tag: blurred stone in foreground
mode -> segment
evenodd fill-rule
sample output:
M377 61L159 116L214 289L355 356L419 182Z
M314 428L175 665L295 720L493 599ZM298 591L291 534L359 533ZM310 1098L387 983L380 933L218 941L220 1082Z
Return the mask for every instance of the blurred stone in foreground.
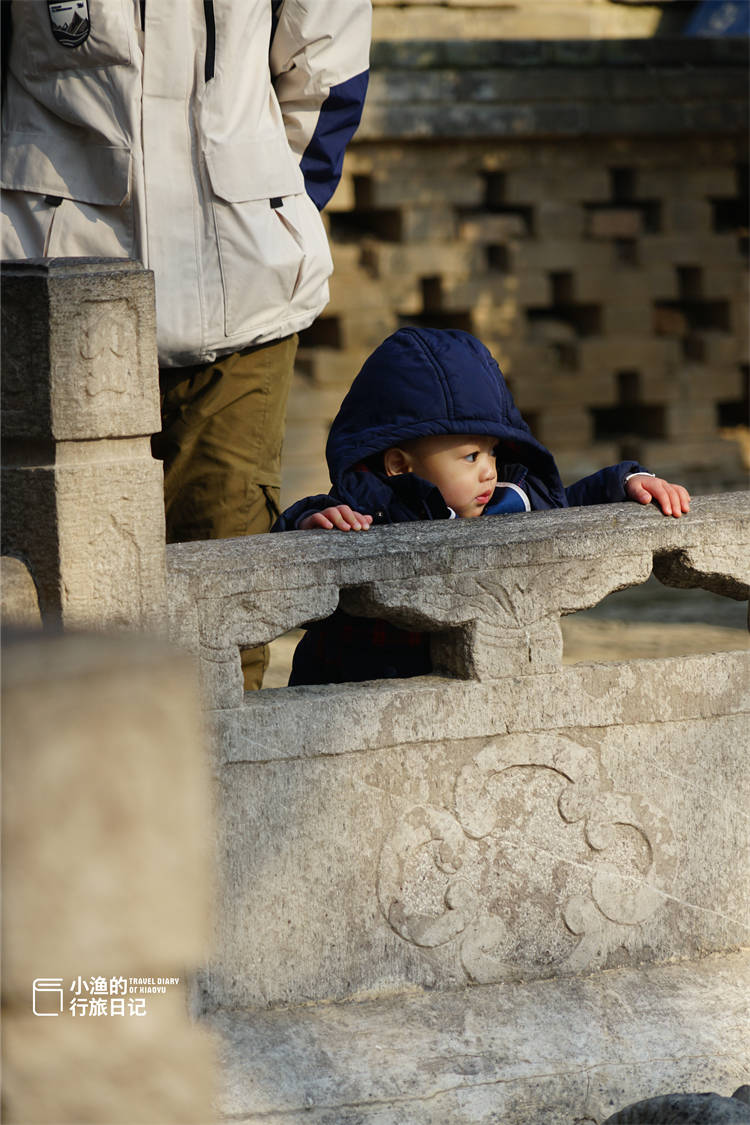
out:
M4 1122L58 1125L81 1122L173 1125L210 1122L212 1050L207 1036L189 1023L185 980L204 957L209 901L209 791L191 662L160 642L137 636L41 635L10 631L3 643L3 916Z

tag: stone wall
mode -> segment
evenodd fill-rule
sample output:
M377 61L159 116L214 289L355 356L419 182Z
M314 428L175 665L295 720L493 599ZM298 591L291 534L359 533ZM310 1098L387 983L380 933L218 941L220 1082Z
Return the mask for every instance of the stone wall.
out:
M362 360L388 333L407 323L467 329L482 337L497 358L534 433L554 451L566 482L623 457L636 456L655 470L704 491L744 486L748 478L747 249L747 48L743 41L658 38L650 40L376 42L373 51L373 72L363 122L346 158L341 185L328 210L335 265L329 307L302 339L285 449L283 503L327 487L323 456L327 427Z
M435 38L465 38L468 33L477 38L502 39L535 38L636 38L678 32L685 26L689 6L680 0L373 0L374 16L374 34L377 39L401 40L423 37L426 26Z
M217 794L219 875L212 955L202 979L203 1010L223 1042L224 1114L249 1125L273 1110L286 1125L302 1121L395 1125L396 1121L463 1123L600 1122L618 1107L657 1092L713 1088L727 1095L745 1079L748 1056L742 1007L748 961L730 952L749 945L747 759L749 652L562 666L559 618L656 573L666 584L748 598L750 493L699 498L680 522L633 504L468 521L387 527L356 535L309 532L168 547L168 590L173 637L197 656L213 737L213 769ZM417 679L243 692L239 651L331 612L337 606L432 631L436 675Z
M394 987L441 987L540 977L702 955L748 943L747 865L750 841L745 838L748 652L639 662L561 666L560 616L596 603L613 590L645 581L653 569L667 585L705 588L740 600L748 597L749 494L697 500L689 517L676 521L634 504L468 521L375 529L358 536L311 532L169 547L169 598L173 638L197 655L213 725L224 866L217 919L216 952L206 982L208 1006L265 1006L353 996ZM239 651L332 612L336 606L432 631L437 678L243 693Z

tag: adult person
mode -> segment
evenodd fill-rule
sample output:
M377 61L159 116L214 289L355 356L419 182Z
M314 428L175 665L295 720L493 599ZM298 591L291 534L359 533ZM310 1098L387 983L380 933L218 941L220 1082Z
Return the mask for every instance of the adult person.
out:
M340 178L344 151L359 122L366 89L371 17L370 0L16 0L4 5L6 72L4 97L1 248L3 258L104 256L136 258L154 272L163 428L154 440L154 453L164 460L168 542L266 532L278 514L281 444L298 332L311 324L327 303L331 258L320 213Z

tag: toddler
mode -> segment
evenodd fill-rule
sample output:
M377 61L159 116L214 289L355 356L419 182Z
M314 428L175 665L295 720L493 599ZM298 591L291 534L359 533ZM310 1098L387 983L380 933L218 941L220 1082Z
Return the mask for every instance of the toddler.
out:
M632 460L606 468L564 488L551 453L532 434L514 403L497 364L482 343L466 332L412 327L397 330L368 358L344 399L330 430L326 451L332 484L332 494L304 498L283 513L272 531L320 529L367 530L371 525L427 519L476 517L505 513L631 500L646 504L654 500L664 513L678 518L689 509L689 495L682 486L669 484ZM343 682L424 674L431 670L428 635L398 629L383 621L353 617L338 609L330 619L312 625L296 649L290 684Z

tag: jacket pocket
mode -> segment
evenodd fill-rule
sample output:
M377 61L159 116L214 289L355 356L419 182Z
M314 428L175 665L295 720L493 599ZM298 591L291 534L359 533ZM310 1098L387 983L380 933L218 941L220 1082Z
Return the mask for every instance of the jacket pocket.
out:
M15 216L14 225L24 232L27 256L96 256L129 257L134 255L133 209L128 205L131 156L126 149L74 143L39 134L9 133L4 141L2 185L7 194L8 213Z
M305 258L303 239L296 221L296 196L304 192L303 177L285 140L274 138L266 142L241 143L227 147L213 146L206 148L205 159L213 195L212 201L224 299L225 335L232 336L243 331L261 330L285 319L299 282Z
M22 70L32 81L65 70L80 70L110 65L128 65L131 61L131 35L134 31L133 0L88 0L82 12L89 21L88 36L77 46L65 46L55 37L47 3L22 1L13 5L12 15L13 21L14 55L18 44L18 55L23 58ZM128 13L131 26L129 34Z
M114 206L122 205L128 199L131 157L128 149L77 142L71 137L61 137L38 133L9 132L4 138L2 164L2 187L9 190L25 191L71 199L86 203Z

